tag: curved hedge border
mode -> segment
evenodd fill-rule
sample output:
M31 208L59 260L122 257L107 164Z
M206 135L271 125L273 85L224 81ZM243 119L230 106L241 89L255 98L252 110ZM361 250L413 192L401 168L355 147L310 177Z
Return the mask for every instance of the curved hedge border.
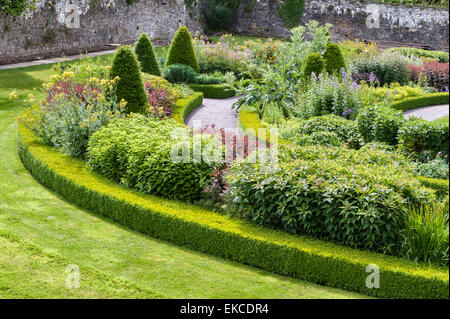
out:
M139 232L189 248L260 268L268 271L338 288L386 298L449 298L449 276L448 269L424 265L385 255L356 250L303 236L295 236L279 231L262 228L243 220L233 219L195 206L143 194L113 182L90 170L82 160L69 157L46 145L28 129L23 124L19 124L18 139L18 153L26 168L42 183L71 202ZM367 289L365 283L367 277L366 268L370 264L376 264L380 269L380 289Z
M413 97L404 99L399 101L392 104L391 107L398 110L405 111L421 107L437 105L445 104L449 104L449 93L431 93L433 94L428 94L417 97Z
M435 190L438 197L441 198L449 194L449 180L440 179L428 178L420 176L416 176L423 186L425 186ZM245 131L248 129L253 129L257 130L259 128L263 128L259 119L258 115L254 112L240 111L239 114L239 126ZM289 141L279 138L278 143L283 144L291 143ZM448 99L448 93L447 96Z
M202 85L200 85L202 84L189 84L188 86L193 90L197 92L201 92L203 93L205 98L209 98L222 99L235 96L236 95L236 91L225 84Z
M184 122L188 115L194 110L198 107L202 105L203 101L203 93L195 93L185 98L177 100L173 111L172 116L176 122L183 124L185 124Z

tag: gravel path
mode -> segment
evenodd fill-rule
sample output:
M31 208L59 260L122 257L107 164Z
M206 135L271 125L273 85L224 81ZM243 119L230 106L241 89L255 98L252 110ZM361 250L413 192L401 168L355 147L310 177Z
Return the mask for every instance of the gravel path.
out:
M46 59L42 59L28 62L16 63L14 64L0 65L0 70L2 69L6 69L19 68L37 65L48 64L56 63L61 62L73 60L80 59L80 58L93 57L109 54L111 54L115 52L115 50L109 50L107 51L102 51L87 53L87 54L67 56L68 57L62 57L58 58L58 57Z
M230 107L240 98L234 97L230 98L222 99L209 99L205 98L202 105L195 110L187 117L185 122L189 127L193 127L194 121L199 121L201 122L195 126L203 128L207 126L215 125L218 129L222 128L226 129L231 128L238 128L238 114L235 110Z
M433 121L435 120L443 117L449 115L449 106L448 104L446 105L440 105L424 107L410 110L404 112L404 116L407 118L413 116L422 118L428 121Z

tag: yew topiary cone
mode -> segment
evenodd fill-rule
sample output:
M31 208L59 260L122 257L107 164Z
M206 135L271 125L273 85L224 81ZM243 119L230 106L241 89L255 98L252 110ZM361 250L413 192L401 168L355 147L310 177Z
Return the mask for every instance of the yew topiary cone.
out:
M344 58L340 49L339 45L335 43L329 43L324 54L325 66L325 70L326 70L328 74L333 75L342 76L342 71L343 67L346 71L346 66Z
M145 90L141 75L139 64L133 52L130 47L127 45L119 47L116 51L111 68L110 77L112 79L119 76L116 93L117 99L120 102L123 98L127 103L127 113L139 113L144 111L148 106L147 94Z
M195 53L192 41L192 37L187 27L181 26L177 31L174 36L168 52L168 55L166 63L166 67L173 64L184 64L189 66L197 72L200 72L200 68L198 60Z
M139 38L135 46L135 52L141 67L141 71L145 73L157 76L161 76L160 68L157 62L152 44L146 33L142 33Z

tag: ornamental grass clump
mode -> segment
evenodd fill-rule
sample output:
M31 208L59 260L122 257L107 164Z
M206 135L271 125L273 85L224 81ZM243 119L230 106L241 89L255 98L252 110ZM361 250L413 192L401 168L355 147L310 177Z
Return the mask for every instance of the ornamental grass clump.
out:
M134 54L129 46L122 46L116 50L110 72L110 79L117 79L116 97L119 102L123 99L127 102L126 108L128 113L137 113L144 112L148 107L147 93L146 92L141 77L140 66Z
M146 33L142 33L139 38L135 46L135 52L141 67L141 71L148 74L158 76L162 76L156 59L154 50L151 42Z
M177 31L174 36L169 49L167 59L165 66L167 67L173 64L184 64L190 66L196 73L200 72L200 68L198 60L195 53L192 41L192 37L187 27L181 26Z

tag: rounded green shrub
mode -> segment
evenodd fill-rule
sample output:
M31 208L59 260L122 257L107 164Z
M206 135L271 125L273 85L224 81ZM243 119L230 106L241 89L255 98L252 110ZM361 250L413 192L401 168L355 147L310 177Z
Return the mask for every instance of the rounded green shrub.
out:
M311 76L313 73L317 75L321 74L324 68L325 63L323 58L321 54L320 53L316 53L314 52L309 55L306 60L303 70L301 78L303 83L309 83Z
M129 118L123 118L122 121L115 120L95 133L89 141L88 156L88 163L92 169L109 178L122 183L143 193L191 202L200 198L203 188L210 182L210 175L218 164L214 162L208 162L204 158L200 163L193 160L193 140L188 128L184 127L170 119L162 121L152 117L147 117L140 114L136 114ZM201 149L215 149L222 150L222 145L216 137L204 135L201 141ZM174 150L180 150L181 147L184 151L185 158L174 159Z
M325 70L326 70L328 74L341 76L341 71L344 67L345 71L347 68L342 53L338 44L334 43L329 43L324 54L325 66Z
M129 46L121 46L116 51L111 68L110 77L112 79L119 77L116 90L117 101L121 101L123 98L127 103L126 108L128 113L134 112L138 113L143 111L147 108L148 104L147 94L142 80L138 62L134 54Z
M175 64L184 64L189 66L198 73L200 69L199 63L195 53L192 41L192 37L187 27L181 26L175 34L171 44L169 48L168 55L165 67Z
M172 83L196 83L196 79L198 75L190 66L183 64L174 64L167 66L163 71L163 78Z
M359 132L355 121L348 120L340 116L331 114L327 115L315 117L300 122L295 134L292 138L292 141L299 145L313 144L328 145L333 145L337 146L345 143L352 148L359 149L363 144L363 140ZM305 139L305 135L310 137L309 139Z
M141 71L148 74L159 76L161 76L161 74L158 63L157 63L152 43L151 42L146 33L142 33L139 38L135 46L135 52L139 62L141 66Z

